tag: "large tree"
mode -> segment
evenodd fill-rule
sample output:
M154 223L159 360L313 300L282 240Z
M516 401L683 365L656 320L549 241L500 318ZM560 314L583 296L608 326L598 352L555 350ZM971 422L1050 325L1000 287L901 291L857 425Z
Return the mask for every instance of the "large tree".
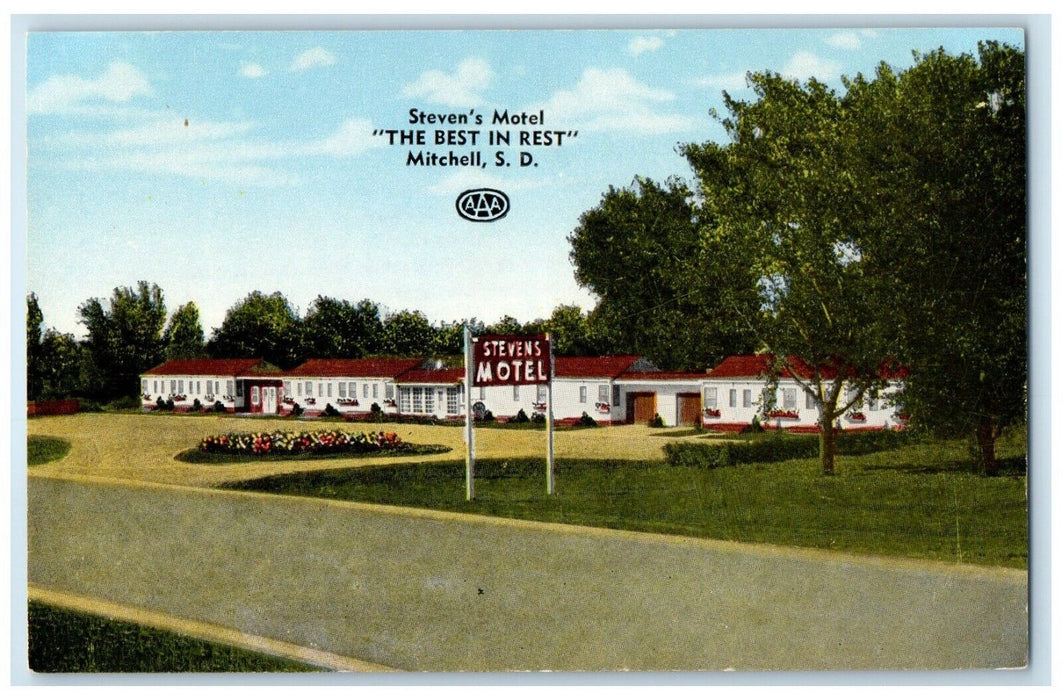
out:
M207 346L208 353L213 357L234 358L261 358L284 369L290 369L305 358L301 350L301 338L300 319L289 302L279 291L268 295L256 290L228 310L221 326L215 329Z
M166 360L195 358L205 356L204 333L201 324L198 308L194 302L189 302L176 309L163 333Z
M914 424L943 434L975 436L983 471L996 472L995 441L1006 426L1025 420L1027 380L1026 299L1026 140L1024 54L1016 48L985 42L977 55L949 55L940 50L918 57L914 67L898 73L883 64L872 79L857 78L849 85L848 98L857 134L851 159L862 162L866 174L859 196L871 207L878 232L864 243L864 252L878 262L874 274L882 282L879 297L888 304L895 329L896 352L911 365L902 401Z
M96 398L107 400L138 394L140 373L159 363L163 356L162 330L166 320L166 312L162 291L157 285L140 281L136 288L123 287L115 289L108 303L92 297L78 308L81 323L88 329L85 344L93 365L93 376L89 392Z
M36 294L31 292L27 297L27 328L26 345L27 361L27 400L36 400L40 398L43 386L42 345L42 327L44 319Z
M576 271L576 280L599 298L588 322L603 351L645 354L663 368L704 368L719 362L726 354L751 350L751 336L740 316L755 309L754 288L737 251L728 250L702 235L703 213L688 186L676 179L662 184L638 177L629 189L610 188L596 207L584 213L569 239L572 246L570 257Z
M854 184L865 175L847 157L851 135L842 98L814 79L803 84L772 73L750 75L756 99L742 102L724 94L728 116L721 121L731 139L728 144L687 145L684 151L700 180L706 209L712 213L705 236L721 238L730 249L746 252L759 289L759 309L741 314L762 345L774 358L774 374L793 375L815 402L820 412L821 457L824 474L834 473L835 423L842 415L882 386L883 339L891 322L874 296L875 282L866 272L868 261L861 244L867 232L867 217ZM803 372L796 366L798 359L806 364Z
M423 356L432 352L436 346L435 338L436 330L421 311L414 311L404 310L389 315L384 323L381 346L381 352L386 355L412 357Z
M357 358L380 353L384 326L378 305L366 298L354 305L347 301L319 295L308 310L302 322L303 340L303 354L308 357L327 358Z

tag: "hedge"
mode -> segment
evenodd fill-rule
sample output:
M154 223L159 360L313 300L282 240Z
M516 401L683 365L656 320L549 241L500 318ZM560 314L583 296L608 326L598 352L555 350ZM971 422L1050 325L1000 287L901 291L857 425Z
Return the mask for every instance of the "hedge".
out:
M667 463L678 466L694 466L712 468L753 463L767 463L798 459L815 458L819 456L819 435L787 435L773 434L763 439L705 444L689 442L673 442L664 446ZM837 454L851 456L863 455L900 447L911 442L913 436L905 431L878 431L868 432L839 433L837 437Z

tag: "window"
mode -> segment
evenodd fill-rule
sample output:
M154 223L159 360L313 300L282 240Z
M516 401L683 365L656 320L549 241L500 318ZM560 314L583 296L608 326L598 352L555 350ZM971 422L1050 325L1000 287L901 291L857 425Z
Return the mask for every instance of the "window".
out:
M879 406L879 401L877 396L871 396L869 399L869 410L878 410Z
M399 391L399 408L401 412L406 413L411 412L412 406L411 395L412 397L412 389L407 387L402 387ZM387 385L390 387L393 389L393 385Z
M547 399L547 385L538 385L536 388L536 403L546 403Z
M313 382L305 382L305 394L308 398L313 396Z
M424 409L423 400L423 388L419 387L414 387L412 390L412 413L422 413Z
M242 382L236 382L235 386L236 392L236 397L242 397L244 394L244 386Z
M258 404L260 401L260 397L259 388L256 384L256 386L252 386L251 391L251 404Z
M372 395L373 399L378 398L378 392L379 386L377 383L373 383L372 386Z
M752 407L752 391L749 389L744 389L742 392L742 407L747 408Z
M292 396L292 383L289 381L284 381L283 386L284 396Z
M854 409L859 408L862 402L858 403L852 403L855 400L858 393L858 390L854 388L847 388L845 394L845 403L847 404L851 403L851 406Z
M598 387L598 402L608 404L610 399L609 384L600 384Z
M430 388L424 388L424 413L434 413L435 408L434 393L434 389Z
M347 382L339 382L338 387L338 398L346 398L347 392Z
M363 398L368 398L369 396L369 385L368 383L364 383L362 389L363 389L362 394Z
M814 409L816 404L816 399L814 394L806 390L805 395L805 409Z
M234 392L234 384L232 380L226 380L226 391L227 395L232 396Z
M178 388L177 393L182 394L184 393L184 380L182 380L184 379L178 380Z
M612 405L617 407L620 403L621 399L620 386L616 385L612 387Z
M520 401L520 385L513 385L513 401Z
M796 409L797 407L796 389L790 388L782 390L783 398L783 408L787 410Z
M153 391L157 394L159 390L158 387L158 382L157 380L153 380L152 385L153 383Z
M148 388L148 380L146 379L142 379L142 393L146 393Z
M715 387L704 387L704 397L703 402L705 408L716 408L718 400L717 394L719 390Z
M737 389L729 389L729 407L733 408L737 406Z
M333 383L329 382L326 384L327 396L330 399L333 395Z
M195 393L199 394L203 393L201 391L201 381L197 379L196 384L196 388Z
M385 399L394 399L394 385L390 383L386 383L384 386L385 392Z
M348 382L348 394L350 398L356 398L357 394L357 386L356 382Z
M579 403L587 403L587 386L579 386Z
M177 384L176 380L175 380L170 379L170 394L175 394L177 390L176 388Z
M448 387L446 391L447 409L447 415L457 415L459 412L459 396L460 392L458 387Z

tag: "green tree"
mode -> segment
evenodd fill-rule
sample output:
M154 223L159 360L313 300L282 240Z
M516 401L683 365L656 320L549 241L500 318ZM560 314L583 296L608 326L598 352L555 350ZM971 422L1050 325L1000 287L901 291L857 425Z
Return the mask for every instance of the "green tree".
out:
M284 369L289 369L305 359L302 350L301 326L299 318L290 303L279 291L268 295L256 290L228 310L221 326L215 329L207 346L208 353L213 357L232 358L261 358Z
M194 302L189 302L179 307L173 314L163 334L163 342L165 349L165 356L166 360L203 357L205 353L204 333L200 321L199 310Z
M27 400L36 400L40 398L43 386L42 374L43 370L41 353L42 349L42 327L44 319L36 294L31 292L27 297L27 338L26 342L27 362Z
M41 367L40 378L41 382L40 399L51 400L82 396L86 394L93 375L92 360L85 346L77 341L71 333L64 334L50 328L43 335L40 351Z
M755 280L750 277L737 250L729 250L713 237L701 235L709 222L690 189L678 179L662 184L638 177L632 187L624 189L609 188L598 205L580 216L579 224L568 239L572 246L570 257L576 271L576 280L599 299L588 319L589 335L598 339L597 346L602 351L643 354L665 369L708 367L730 354L752 350L752 336L742 316L756 311Z
M141 280L135 288L115 288L107 305L97 297L87 300L78 309L80 321L88 329L85 345L92 362L92 377L88 392L95 398L106 400L139 394L139 374L159 363L163 356L162 330L166 320L166 312L161 289L156 285Z
M421 311L404 310L388 316L384 323L381 347L381 352L386 355L410 357L423 356L432 352L436 345L436 330Z
M581 356L597 354L597 349L592 340L588 316L578 305L558 305L553 311L549 319L544 322L545 330L550 333L553 346L554 354L558 356Z
M698 175L709 216L705 237L718 237L731 250L743 251L758 282L759 305L753 314L747 308L741 315L767 351L775 358L774 376L789 370L818 406L823 473L834 474L835 422L882 386L881 369L891 322L875 295L876 281L867 273L869 262L862 243L871 230L855 184L865 175L847 156L852 144L845 103L834 92L814 79L802 84L770 72L750 75L756 99L742 102L723 94L729 116L721 120L731 140L726 144L686 145L684 153ZM798 359L805 361L812 374L803 380L793 370Z
M303 354L307 357L332 358L357 358L380 353L384 326L378 305L367 299L361 301L354 305L347 301L318 295L303 319Z
M995 441L1006 426L1026 420L1027 365L1025 68L1023 51L995 43L984 43L976 57L966 54L954 56L940 50L918 57L913 68L897 73L882 64L871 81L858 76L849 86L849 100L858 136L852 156L871 176L862 181L859 196L872 209L878 231L863 244L867 255L879 263L873 273L882 283L878 296L889 308L895 327L895 352L911 366L902 401L914 424L944 435L974 436L984 472L996 472Z

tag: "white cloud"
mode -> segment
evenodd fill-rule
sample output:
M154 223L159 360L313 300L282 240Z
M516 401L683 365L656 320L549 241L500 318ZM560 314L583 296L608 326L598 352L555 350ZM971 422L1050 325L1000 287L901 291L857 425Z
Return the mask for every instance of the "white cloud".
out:
M332 53L321 47L314 47L303 52L296 56L289 69L292 72L299 72L318 67L327 67L335 64L338 61Z
M254 62L242 62L239 73L242 77L253 79L263 77L269 73L259 64Z
M623 69L587 68L573 89L558 91L540 108L546 110L546 119L555 125L574 126L588 130L612 130L651 133L663 133L691 128L694 122L687 116L656 111L660 105L674 100L674 94L665 90L655 89L635 79Z
M637 56L645 52L658 50L662 47L664 43L663 39L658 36L636 36L629 41L627 48L628 52L632 55Z
M782 75L804 81L814 77L820 81L825 82L832 78L839 76L841 68L838 62L822 58L810 52L802 51L795 54L781 71Z
M170 115L155 115L151 119L132 127L103 132L71 132L57 136L48 141L48 145L68 148L139 147L221 140L247 133L255 127L254 122L215 122L177 119Z
M110 64L104 73L94 79L88 79L75 75L53 75L30 91L26 101L28 114L62 113L77 109L86 103L126 103L137 96L150 96L154 92L146 77L133 65L120 61L115 61Z
M495 74L488 62L479 58L466 58L458 66L455 72L449 74L439 70L430 70L423 73L413 82L404 86L403 93L405 97L418 98L452 107L471 107L479 105L484 101L480 93L490 87Z
M855 50L860 48L862 44L862 39L858 33L851 31L847 31L834 34L828 37L824 42L828 45L835 48L847 50Z
M521 178L507 178L492 174L480 168L468 167L461 167L450 172L436 183L428 187L428 191L434 194L452 196L473 188L487 187L509 192L524 190L543 187L547 184L543 179Z
M309 143L302 148L302 152L311 155L329 155L337 157L347 157L359 154L370 148L382 145L382 140L372 138L373 127L371 121L367 119L348 119L330 136L318 141Z
M695 86L723 90L731 93L748 88L746 71L737 71L730 73L709 75L694 81Z

